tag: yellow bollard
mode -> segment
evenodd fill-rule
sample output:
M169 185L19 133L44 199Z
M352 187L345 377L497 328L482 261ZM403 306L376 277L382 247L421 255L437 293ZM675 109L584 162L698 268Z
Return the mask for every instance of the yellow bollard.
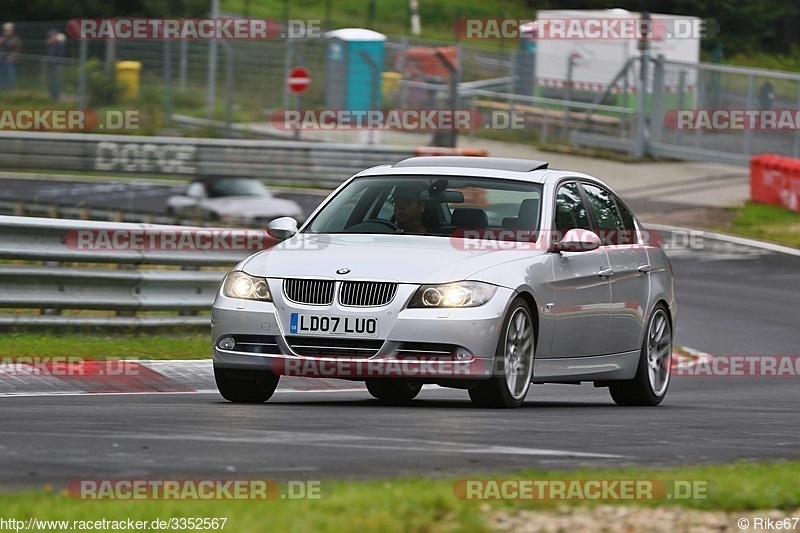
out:
M135 98L139 95L140 73L142 65L140 61L121 61L116 63L116 78L123 85L122 99L128 99Z

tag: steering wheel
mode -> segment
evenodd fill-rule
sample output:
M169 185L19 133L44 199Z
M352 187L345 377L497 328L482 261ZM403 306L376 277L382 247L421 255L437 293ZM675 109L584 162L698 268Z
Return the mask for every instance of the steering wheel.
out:
M374 219L367 219L346 229L345 231L356 233L362 232L367 233L395 233L399 228L396 224L390 221L382 219Z

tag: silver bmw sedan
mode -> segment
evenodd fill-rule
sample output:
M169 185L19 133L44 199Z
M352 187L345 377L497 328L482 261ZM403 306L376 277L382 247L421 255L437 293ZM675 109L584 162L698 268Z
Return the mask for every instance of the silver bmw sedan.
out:
M427 383L466 390L477 407L515 408L524 401L532 383L592 383L608 388L616 404L650 406L662 403L670 381L675 306L672 271L657 234L645 230L622 200L603 182L583 173L549 169L546 162L517 159L465 157L419 157L362 171L337 188L299 229L293 218L274 219L269 228L282 242L242 261L224 278L212 309L213 358L216 383L222 396L232 402L265 402L273 395L281 375L362 380L375 398L398 404L412 400Z

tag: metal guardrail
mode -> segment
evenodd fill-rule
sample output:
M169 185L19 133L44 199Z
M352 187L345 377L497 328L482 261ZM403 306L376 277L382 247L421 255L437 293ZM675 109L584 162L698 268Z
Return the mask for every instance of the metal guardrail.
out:
M299 182L311 185L337 186L356 172L375 165L394 163L413 155L413 149L405 149L355 144L292 141L159 137L73 133L0 132L0 166L7 169L38 170L56 170L64 172L98 171L108 173L164 174L189 178L197 176L228 176L251 177L274 182Z
M0 216L0 260L6 260L0 266L0 310L0 326L51 327L113 326L138 327L186 325L208 325L211 317L196 312L209 311L225 269L200 270L204 267L231 267L252 253L246 250L152 250L129 247L114 250L100 249L83 249L73 244L68 235L78 231L143 233L168 232L196 232L206 228L5 216ZM60 314L65 310L113 311L118 316L106 316L94 314ZM154 311L171 314L135 316L137 312ZM166 269L165 265L180 266L182 270ZM41 314L20 311L39 308ZM224 229L231 232L242 232L247 230ZM138 265L149 265L147 269L139 269ZM20 262L36 262L32 266Z

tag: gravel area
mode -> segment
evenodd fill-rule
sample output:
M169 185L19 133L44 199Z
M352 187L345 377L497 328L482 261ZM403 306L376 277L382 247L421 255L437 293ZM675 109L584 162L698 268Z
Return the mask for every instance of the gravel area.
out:
M662 507L652 508L616 505L602 505L594 507L566 507L537 511L492 511L487 504L484 509L488 517L488 525L493 531L534 533L631 532L656 532L683 533L730 532L773 530L779 529L800 530L800 520L795 521L800 515L800 510L789 512L774 510L732 512L694 510L677 507ZM785 525L777 526L776 522L789 518Z

